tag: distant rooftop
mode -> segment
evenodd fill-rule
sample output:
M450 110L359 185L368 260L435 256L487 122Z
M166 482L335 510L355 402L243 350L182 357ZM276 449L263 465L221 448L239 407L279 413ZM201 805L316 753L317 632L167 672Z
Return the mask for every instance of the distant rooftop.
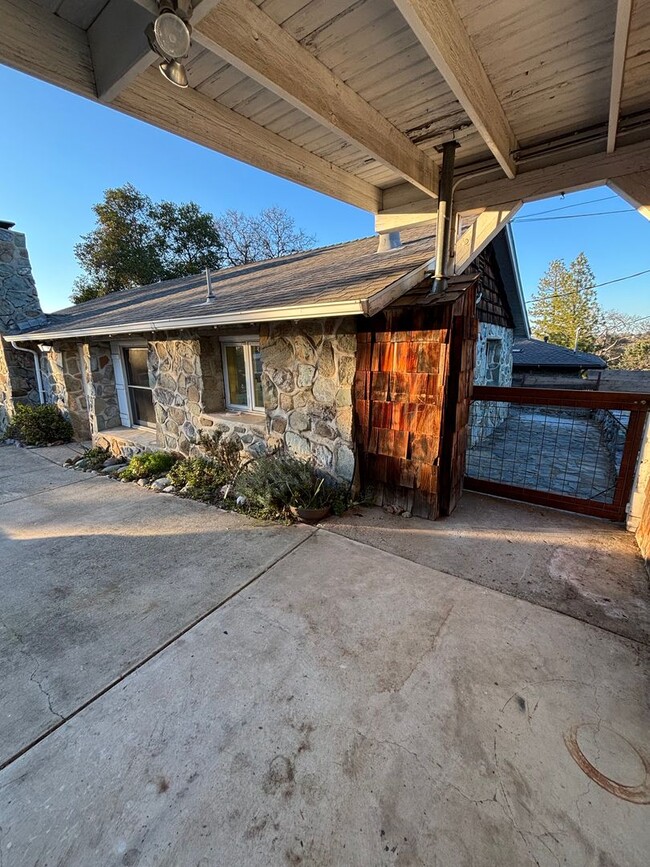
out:
M598 369L604 369L608 366L605 361L597 355L580 351L574 351L566 347L533 338L515 338L513 345L513 365L514 369L523 367Z

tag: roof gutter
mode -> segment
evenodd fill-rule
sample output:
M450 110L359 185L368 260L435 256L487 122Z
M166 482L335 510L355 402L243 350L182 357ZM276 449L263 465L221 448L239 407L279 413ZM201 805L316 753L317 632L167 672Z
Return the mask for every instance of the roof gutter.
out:
M3 336L7 342L23 342L97 336L108 336L138 332L164 331L225 325L248 324L252 322L262 322L364 314L367 306L367 299L361 300L333 302L325 304L287 306L210 315L143 321L111 326L100 326L89 328L68 329L60 331L43 331Z
M17 346L15 340L6 338L11 345L15 350L28 353L32 355L34 363L34 367L39 397L39 402L41 405L45 403L45 395L42 378L39 355L36 351L29 348Z

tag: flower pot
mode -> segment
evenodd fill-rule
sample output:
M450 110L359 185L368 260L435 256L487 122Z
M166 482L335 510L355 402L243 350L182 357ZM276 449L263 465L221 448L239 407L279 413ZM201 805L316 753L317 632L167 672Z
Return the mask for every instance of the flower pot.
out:
M291 514L301 522L311 524L315 523L327 517L331 513L331 508L329 505L317 508L307 508L291 506L290 508Z

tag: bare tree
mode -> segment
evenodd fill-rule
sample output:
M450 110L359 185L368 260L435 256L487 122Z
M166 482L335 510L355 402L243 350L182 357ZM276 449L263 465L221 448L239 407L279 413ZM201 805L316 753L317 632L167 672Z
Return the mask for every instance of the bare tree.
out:
M633 346L647 334L650 323L650 316L636 316L615 310L601 310L598 329L595 335L594 352L601 357L605 359L610 367L620 367L625 359L630 353Z
M224 248L223 257L227 263L234 266L292 254L311 248L315 242L315 238L296 228L295 222L285 209L275 206L262 209L258 215L249 215L237 210L229 210L216 220L217 229Z

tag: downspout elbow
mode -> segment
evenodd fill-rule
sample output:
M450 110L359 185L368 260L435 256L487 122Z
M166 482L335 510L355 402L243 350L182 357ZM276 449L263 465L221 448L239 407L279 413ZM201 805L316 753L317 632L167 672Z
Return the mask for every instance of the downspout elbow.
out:
M10 340L9 343L15 350L30 353L33 358L38 392L39 394L39 402L42 406L45 402L45 396L40 365L40 359L38 353L34 350L24 347L18 346L15 340Z

